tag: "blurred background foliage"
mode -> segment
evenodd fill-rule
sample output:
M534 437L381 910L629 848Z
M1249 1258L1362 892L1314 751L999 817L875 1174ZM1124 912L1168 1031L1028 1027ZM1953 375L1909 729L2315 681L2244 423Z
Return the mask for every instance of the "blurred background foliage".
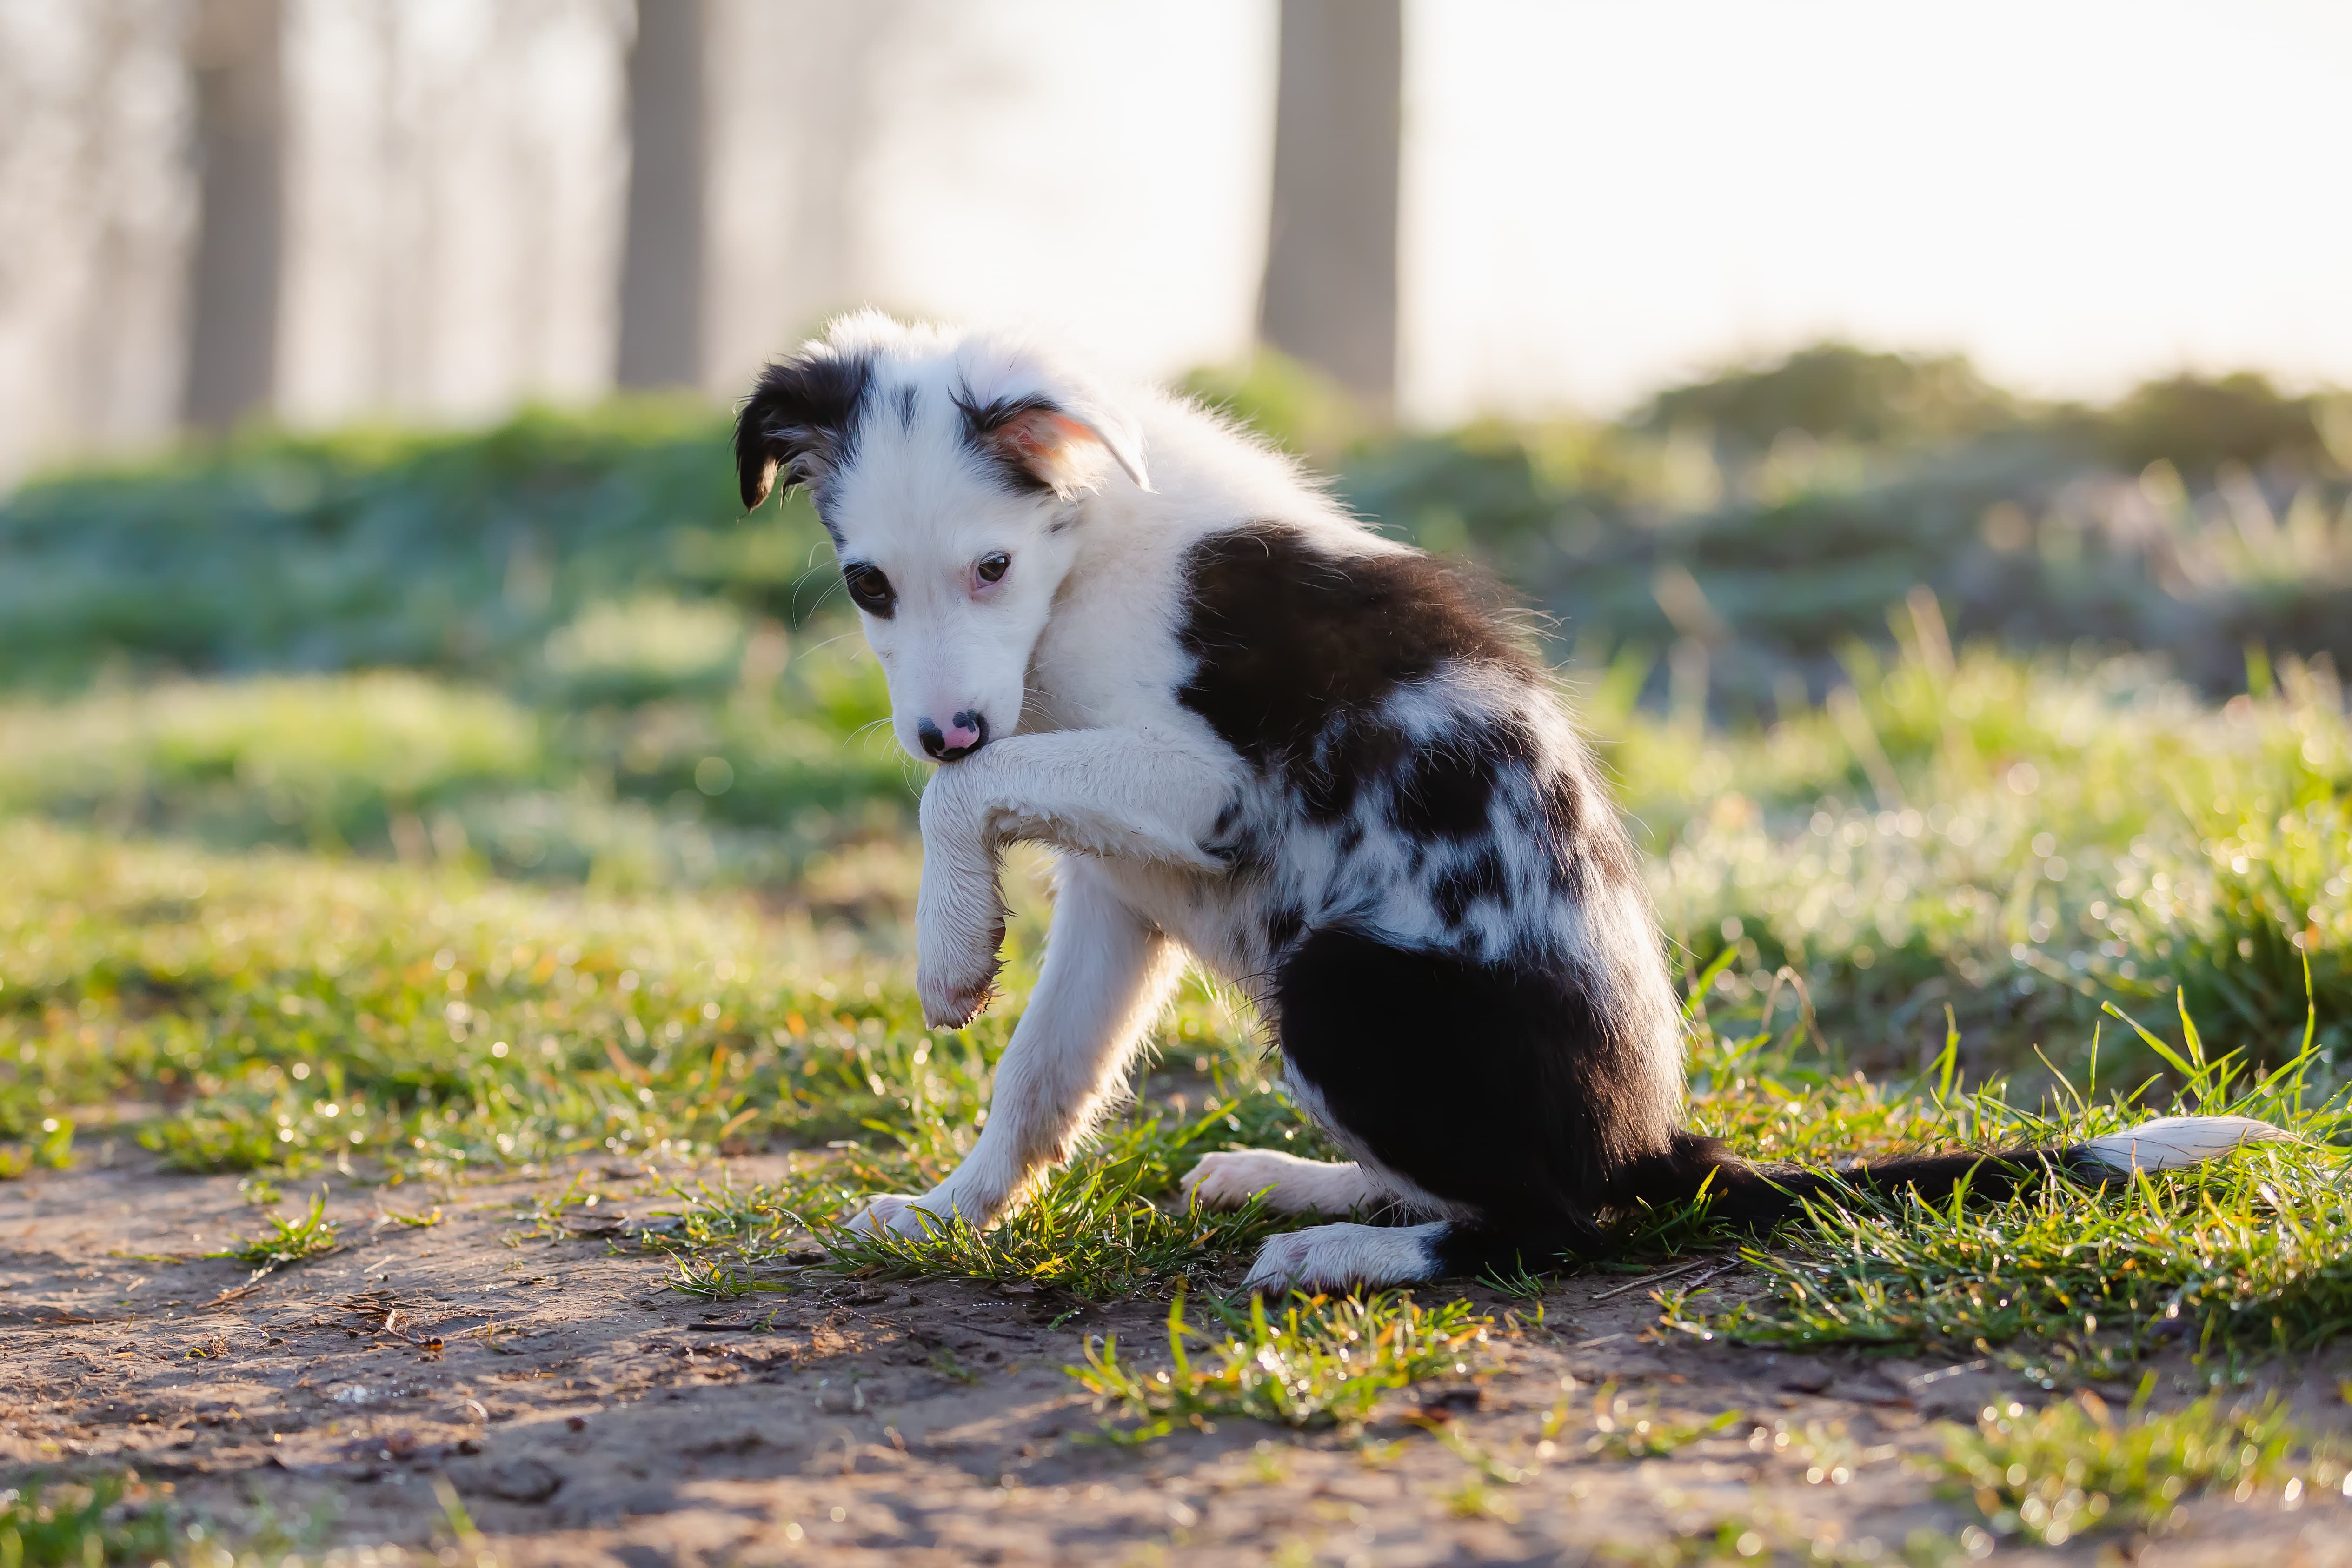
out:
M2036 405L1990 387L1962 360L1823 345L1659 394L1622 422L1482 423L1444 433L1399 435L1372 426L1336 385L1271 353L1240 370L1196 373L1186 385L1335 476L1344 500L1389 531L1486 563L1592 658L1693 640L1714 655L1709 698L1725 713L1767 705L1797 675L1816 700L1837 680L1845 644L1887 641L1886 607L1925 584L1959 639L1990 635L2014 650L2088 647L2163 650L2183 676L2217 693L2239 688L2250 641L2280 654L2352 656L2352 396L2286 396L2255 374L2148 383L2108 408ZM731 494L723 422L696 403L638 397L577 413L528 412L488 432L441 436L365 428L313 437L257 433L141 466L58 474L0 501L0 658L13 689L75 689L101 676L411 668L481 681L571 708L637 702L729 684L753 626L796 628L831 602L830 562L803 500L742 518Z
M1709 697L1721 712L1766 711L1799 680L1813 700L1841 679L1841 649L1853 641L1886 642L1885 608L1922 583L1935 593L1956 637L1992 637L2012 649L2089 647L2162 649L2183 676L2217 693L2239 689L2249 642L2294 654L2352 655L2352 397L2285 395L2255 374L2149 382L2109 407L2037 404L1990 386L1960 357L1885 353L1828 342L1658 394L1625 420L1480 425L1440 435L1391 438L1349 418L1343 395L1294 364L1269 356L1238 373L1196 374L1190 386L1339 474L1339 490L1366 515L1430 548L1480 557L1597 657L1626 645L1709 655Z
M2211 1032L2279 1060L2305 1027L2308 958L2323 1045L2342 1056L2352 1024L2352 752L2335 668L2352 650L2352 417L2343 398L2284 395L2254 375L2151 383L2106 408L2038 405L1990 386L1962 361L1823 345L1661 393L1627 417L1399 434L1367 420L1344 393L1277 356L1191 377L1187 388L1332 473L1344 499L1387 531L1482 564L1527 604L1640 824L1677 958L1694 972L1729 952L1717 988L1746 1006L1771 994L1833 1046L1880 1064L1938 1048L1948 1005L1973 1060L2078 1059L2104 1002L2167 1011L2186 995ZM726 888L845 924L879 953L903 952L920 774L887 734L887 698L804 500L740 513L721 417L693 402L635 399L455 435L369 427L301 437L258 430L140 464L53 474L0 501L0 812L237 853L270 844L621 892ZM17 984L0 1008L39 1005Z

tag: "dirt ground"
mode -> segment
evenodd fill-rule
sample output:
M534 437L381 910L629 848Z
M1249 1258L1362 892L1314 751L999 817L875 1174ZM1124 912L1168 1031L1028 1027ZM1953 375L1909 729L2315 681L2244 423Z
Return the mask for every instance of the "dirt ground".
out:
M1766 1556L1830 1550L1897 1561L1915 1530L1958 1531L1976 1517L1909 1459L1937 1448L1934 1426L1999 1398L2049 1399L1994 1368L1855 1355L1793 1356L1649 1335L1657 1310L1624 1276L1580 1276L1548 1293L1543 1327L1507 1331L1503 1300L1470 1291L1496 1319L1492 1342L1458 1382L1395 1394L1366 1436L1297 1435L1241 1421L1133 1448L1088 1441L1101 1419L1062 1368L1106 1331L1150 1358L1162 1345L1161 1300L1102 1307L950 1281L884 1286L817 1275L789 1293L716 1304L668 1290L663 1260L596 1236L532 1236L529 1209L572 1175L388 1189L329 1178L341 1249L246 1286L240 1265L195 1258L259 1226L233 1178L171 1175L121 1141L80 1169L0 1185L0 1484L129 1465L234 1534L272 1517L308 1551L390 1543L430 1551L452 1542L436 1479L451 1483L497 1559L521 1564L1318 1563L1375 1564L1705 1560L1724 1521ZM2273 1502L2195 1504L2156 1542L2112 1534L2021 1560L2352 1565L2352 1505L2326 1497L2293 1511ZM1613 1460L1586 1453L1592 1389L1612 1380L1641 1411L1701 1420L1735 1407L1748 1417L1663 1459ZM2252 1369L2292 1398L2306 1428L2343 1434L2352 1418L2336 1390L2352 1354ZM636 1169L586 1166L603 1199L575 1225L659 1208L658 1183ZM445 1213L430 1229L376 1223L380 1205ZM1568 1421L1549 1452L1538 1447L1568 1378ZM1844 1424L1843 1442L1808 1451L1806 1424ZM2193 1392L2186 1361L2164 1365L2168 1401ZM1751 1447L1754 1426L1779 1424L1798 1440ZM772 1163L738 1160L738 1180L773 1173ZM1737 1268L1710 1282L1728 1293L1744 1288Z

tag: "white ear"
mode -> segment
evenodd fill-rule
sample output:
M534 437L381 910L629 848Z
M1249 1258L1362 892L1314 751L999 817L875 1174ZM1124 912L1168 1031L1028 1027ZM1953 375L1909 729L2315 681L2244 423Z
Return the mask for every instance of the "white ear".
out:
M1141 434L1132 419L1090 395L1072 398L1062 410L1063 417L1092 439L1111 458L1139 490L1152 491L1145 464Z
M1066 499L1097 485L1104 476L1104 458L1115 463L1139 489L1150 490L1140 427L1127 411L1097 389L1093 381L1016 337L982 331L960 343L955 361L961 384L953 396L965 416L967 437L1003 462Z
M1135 432L1097 414L1090 419L1085 412L1069 410L1042 398L995 417L979 437L1000 460L1019 468L1066 500L1099 483L1104 458L1113 460L1141 489L1150 490Z

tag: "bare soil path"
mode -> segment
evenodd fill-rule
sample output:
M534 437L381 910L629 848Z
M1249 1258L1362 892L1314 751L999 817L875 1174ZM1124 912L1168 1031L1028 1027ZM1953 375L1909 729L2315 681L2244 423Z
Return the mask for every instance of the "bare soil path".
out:
M1658 1335L1647 1287L1593 1274L1552 1288L1537 1327L1525 1302L1469 1291L1496 1320L1490 1342L1460 1379L1399 1393L1365 1434L1297 1434L1242 1421L1132 1447L1098 1441L1101 1418L1065 1371L1094 1334L1155 1356L1167 1303L1149 1299L1103 1307L957 1281L889 1285L814 1275L794 1290L713 1304L667 1289L665 1260L614 1240L660 1204L660 1182L635 1168L588 1165L556 1175L390 1189L328 1178L340 1249L251 1281L241 1265L198 1257L260 1226L232 1178L172 1175L118 1146L110 1163L0 1185L0 1484L128 1466L233 1535L272 1517L313 1552L394 1543L427 1553L452 1542L446 1482L499 1560L514 1564L1331 1563L1709 1562L1713 1555L1900 1562L1916 1531L1954 1537L1977 1516L1912 1461L1939 1448L1938 1426L1994 1400L2050 1398L1996 1368L1857 1355L1790 1356ZM2352 1565L2352 1503L2315 1497L2300 1507L2200 1501L2154 1542L2116 1533L2002 1560ZM1663 1458L1623 1459L1591 1451L1593 1391L1612 1382L1638 1416L1702 1422L1736 1408L1743 1416ZM2254 1386L2278 1388L2310 1431L2345 1436L2352 1417L2336 1391L2352 1354L2253 1367ZM566 1210L567 1233L535 1224L533 1210L583 1171L599 1205ZM2161 1365L2168 1402L2197 1390L2186 1359ZM438 1209L441 1224L412 1227L389 1217ZM730 1163L739 1181L773 1172L749 1158Z

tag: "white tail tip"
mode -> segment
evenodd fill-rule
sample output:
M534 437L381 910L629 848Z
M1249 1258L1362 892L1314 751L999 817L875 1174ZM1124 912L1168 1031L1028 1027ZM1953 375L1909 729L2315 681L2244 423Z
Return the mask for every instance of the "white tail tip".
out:
M2158 1172L2191 1167L2226 1154L2249 1142L2293 1140L2291 1134L2265 1121L2240 1116L2168 1117L2085 1142L2073 1151L2077 1161L2109 1174L2126 1175L2137 1170Z

